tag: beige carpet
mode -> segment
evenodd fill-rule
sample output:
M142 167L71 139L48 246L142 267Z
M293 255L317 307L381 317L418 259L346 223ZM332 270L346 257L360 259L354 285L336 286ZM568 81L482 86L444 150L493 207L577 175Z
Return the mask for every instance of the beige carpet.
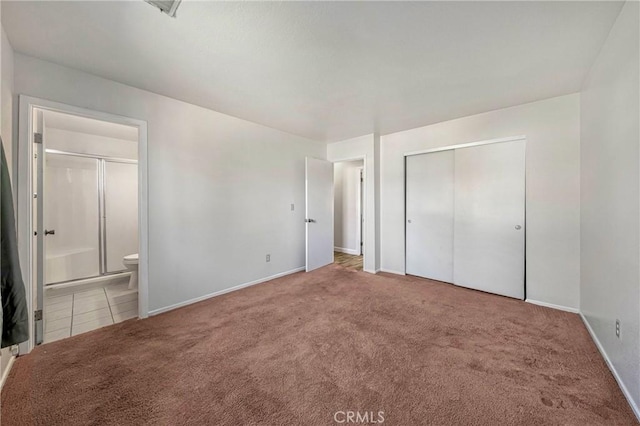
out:
M308 274L302 272L143 320L132 320L40 347L17 360L2 393L2 425L75 425L96 424L129 425L247 425L330 425L347 417L339 412L383 413L386 425L452 424L501 425L571 425L636 424L629 407L578 316L522 302L416 278L366 274L333 265Z

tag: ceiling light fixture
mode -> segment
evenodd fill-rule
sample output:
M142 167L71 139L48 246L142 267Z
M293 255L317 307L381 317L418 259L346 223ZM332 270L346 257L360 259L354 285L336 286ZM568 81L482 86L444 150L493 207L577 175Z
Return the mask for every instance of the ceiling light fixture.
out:
M182 0L143 0L146 2L156 7L161 11L172 17L176 17L176 11Z

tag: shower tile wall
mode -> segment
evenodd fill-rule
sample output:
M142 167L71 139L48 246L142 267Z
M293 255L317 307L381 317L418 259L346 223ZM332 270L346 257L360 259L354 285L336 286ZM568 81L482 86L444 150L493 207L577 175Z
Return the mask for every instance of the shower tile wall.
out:
M76 335L109 325L138 317L138 296L137 289L128 290L128 278L125 279L117 280L103 287L88 289L80 289L70 294L62 294L50 291L45 294L44 305L44 343L48 343L68 337Z

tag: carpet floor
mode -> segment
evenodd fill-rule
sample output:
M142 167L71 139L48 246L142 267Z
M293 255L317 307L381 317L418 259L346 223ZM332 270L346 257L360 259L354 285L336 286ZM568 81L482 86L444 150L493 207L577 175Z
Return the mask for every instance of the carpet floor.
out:
M578 315L552 310L519 301L418 278L358 272L334 264L313 272L295 274L142 320L131 320L36 348L31 354L17 359L2 393L2 425L75 425L98 424L125 425L245 425L329 425L346 420L349 410L379 422L378 411L389 425L552 425L636 424L634 416Z

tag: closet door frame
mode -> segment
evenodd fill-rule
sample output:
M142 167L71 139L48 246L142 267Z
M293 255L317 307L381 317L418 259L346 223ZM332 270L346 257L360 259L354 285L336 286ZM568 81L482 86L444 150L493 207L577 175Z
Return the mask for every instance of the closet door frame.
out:
M528 226L527 222L526 189L526 135L514 136L460 144L450 145L421 150L413 151L404 153L404 270L405 276L407 269L407 219L407 157L417 155L433 153L443 151L453 150L491 144L508 142L525 141L525 181L524 232L524 275L523 279L524 285L524 296L523 300L526 300L527 290L527 270L526 266L527 240L526 236Z

